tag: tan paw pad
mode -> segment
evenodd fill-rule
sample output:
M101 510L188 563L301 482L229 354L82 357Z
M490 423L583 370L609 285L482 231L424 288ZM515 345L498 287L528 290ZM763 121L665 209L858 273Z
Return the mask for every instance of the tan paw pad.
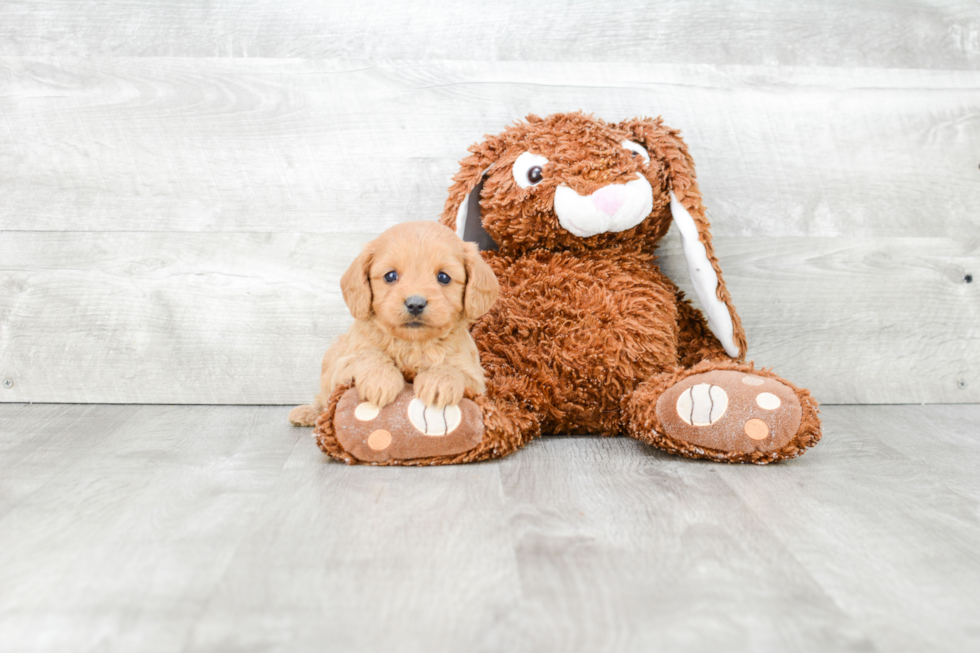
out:
M765 422L759 419L754 418L747 421L744 426L744 431L746 435L754 440L762 440L769 436L769 427Z
M367 439L368 446L373 450L378 451L382 451L390 446L392 439L391 433L389 431L382 429L378 429L370 434Z

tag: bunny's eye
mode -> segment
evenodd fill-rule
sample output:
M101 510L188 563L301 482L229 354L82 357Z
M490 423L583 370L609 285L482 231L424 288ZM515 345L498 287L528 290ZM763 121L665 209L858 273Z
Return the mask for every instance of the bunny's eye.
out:
M437 280L440 284L444 285L448 285L452 281L451 277L447 273L440 271L437 275Z
M538 184L544 179L543 170L544 166L548 164L548 160L545 157L528 152L524 152L518 157L513 166L513 176L517 184L520 188L525 189Z
M645 163L650 163L650 157L645 148L634 142L625 139L621 144L623 147L631 151L633 158L641 157Z
M393 270L388 272L384 276L384 280L388 283L393 283L398 280L398 273Z

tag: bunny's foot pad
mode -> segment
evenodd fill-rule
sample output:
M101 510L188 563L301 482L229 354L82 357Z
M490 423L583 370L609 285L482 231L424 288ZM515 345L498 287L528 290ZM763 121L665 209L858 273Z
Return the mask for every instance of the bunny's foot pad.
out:
M732 370L713 370L686 377L664 391L657 402L657 417L665 434L672 439L699 448L732 454L766 454L783 449L794 440L800 430L802 415L801 403L794 390L772 377Z
M483 438L484 428L482 413L477 405L469 399L463 399L460 404L439 409L425 406L414 394L412 386L407 385L391 404L380 408L362 400L354 388L347 390L337 404L333 422L336 441L348 453L358 461L368 463L381 463L429 458L465 453L478 446Z

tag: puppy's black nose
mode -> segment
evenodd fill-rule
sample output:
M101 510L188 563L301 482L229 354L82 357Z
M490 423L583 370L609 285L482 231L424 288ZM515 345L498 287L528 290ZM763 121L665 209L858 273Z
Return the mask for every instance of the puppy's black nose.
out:
M413 315L418 316L423 312L427 304L427 300L423 297L418 295L409 296L405 301L405 305L408 311Z

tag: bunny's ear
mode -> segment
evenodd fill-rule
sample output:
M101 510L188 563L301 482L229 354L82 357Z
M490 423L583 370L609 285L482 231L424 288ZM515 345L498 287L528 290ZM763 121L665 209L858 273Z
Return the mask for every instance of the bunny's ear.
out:
M625 121L618 126L629 132L646 148L650 155L663 162L668 178L672 218L680 234L688 269L696 292L699 298L712 331L729 355L737 359L744 357L747 345L740 319L733 305L717 259L714 253L709 223L705 216L695 175L693 161L678 131L664 126L661 119L642 118Z
M489 137L486 142L470 147L471 155L460 161L460 169L454 177L440 222L455 231L460 238L467 242L473 242L482 250L499 250L498 245L482 226L479 201L485 177L493 165L502 149L502 144L497 138Z

